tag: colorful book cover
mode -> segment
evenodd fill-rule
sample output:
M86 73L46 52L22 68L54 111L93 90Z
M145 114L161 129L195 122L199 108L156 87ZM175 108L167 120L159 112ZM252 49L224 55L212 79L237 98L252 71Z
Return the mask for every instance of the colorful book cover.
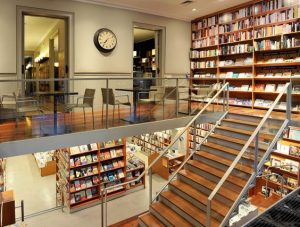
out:
M70 160L70 167L74 167L75 163L74 165L74 159L72 157Z
M86 178L86 187L92 187L93 186L92 179L93 178L88 177L90 178Z
M75 192L76 190L75 185L72 183L70 183L70 192Z
M76 178L78 178L82 176L81 173L81 171L80 170L76 170L75 172Z
M93 197L91 189L87 189L86 192L87 199L89 199Z
M93 162L98 162L98 156L95 154L93 154L92 157Z
M93 150L98 150L98 146L97 143L91 143L90 146L90 150L95 151Z
M97 166L94 166L92 167L93 171L92 169L93 173L93 174L97 174L98 173L98 169Z
M85 168L81 168L81 172L82 176L88 176L87 171L87 169Z
M81 189L85 189L86 187L86 183L84 179L80 180L80 185Z
M85 156L82 156L80 157L81 165L86 165L87 164L87 160Z
M81 153L84 153L89 151L88 146L86 145L81 145L80 148Z
M71 180L75 178L74 170L70 170L70 178Z
M92 160L92 156L90 155L86 155L86 160L88 165L89 164L93 162Z
M78 146L74 146L76 147L70 147L70 154L73 155L81 153L80 152L80 150Z
M74 183L76 191L81 190L81 187L80 182L81 181L78 180L74 181Z
M92 179L92 183L95 185L99 184L99 178L97 176L93 176Z
M93 174L92 167L90 166L88 167L87 168L87 175L92 175Z
M76 166L80 166L81 164L80 157L75 157L74 160L74 165Z

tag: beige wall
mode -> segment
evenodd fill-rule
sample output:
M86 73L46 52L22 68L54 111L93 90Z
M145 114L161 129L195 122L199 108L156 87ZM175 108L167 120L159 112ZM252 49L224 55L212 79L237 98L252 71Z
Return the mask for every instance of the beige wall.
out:
M16 5L23 6L64 11L74 13L74 72L123 72L132 73L132 48L133 36L132 27L134 22L149 24L165 27L166 32L165 67L165 73L171 74L174 73L187 73L189 70L189 59L188 54L190 46L190 23L182 21L160 17L124 10L95 5L69 1L59 0L0 0L0 28L1 32L0 41L0 73L17 73L16 66L17 51L16 44L17 17L16 12ZM114 31L118 39L118 44L115 50L109 55L105 56L98 52L93 43L93 36L96 30L103 27L107 27Z

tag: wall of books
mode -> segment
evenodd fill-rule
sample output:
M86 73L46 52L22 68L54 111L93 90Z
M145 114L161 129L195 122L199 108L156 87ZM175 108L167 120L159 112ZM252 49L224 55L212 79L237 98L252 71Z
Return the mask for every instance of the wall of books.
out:
M126 143L125 138L113 141L89 144L57 150L56 154L57 170L56 178L57 180L57 199L58 203L63 203L71 212L79 210L99 203L104 188L122 183L130 180L134 177L138 177L144 170L145 166L141 161L132 159L126 160ZM116 187L107 191L108 199L120 196L132 189L136 184L132 185ZM143 177L141 180L136 186L143 186L140 188L145 188L145 180Z
M300 111L300 97L299 93L300 75L300 6L298 1L272 0L255 0L227 10L193 20L191 25L192 27L192 42L190 55L191 67L192 86L199 84L213 84L217 82L230 82L230 105L264 109L269 107L286 82L292 82L293 86L292 103L293 111L297 112ZM279 110L285 110L286 102L284 97L276 108Z

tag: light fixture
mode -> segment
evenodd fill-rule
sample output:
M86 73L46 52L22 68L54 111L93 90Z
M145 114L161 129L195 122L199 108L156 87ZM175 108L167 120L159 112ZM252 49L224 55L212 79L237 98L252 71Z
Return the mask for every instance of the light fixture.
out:
M192 9L193 13L194 12L198 10L195 8Z

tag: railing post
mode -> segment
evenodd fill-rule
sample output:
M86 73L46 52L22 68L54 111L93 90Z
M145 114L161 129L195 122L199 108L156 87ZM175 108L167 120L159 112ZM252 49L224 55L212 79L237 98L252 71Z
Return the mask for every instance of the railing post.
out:
M103 198L104 188L102 191L100 188L101 202L101 226L104 227L104 196Z
M209 227L210 227L211 217L211 201L209 198L207 201L207 215L206 226Z
M227 87L226 94L227 92L226 102L226 106L227 104L226 109L228 112L229 108L229 84L228 83L226 89Z
M152 168L150 168L149 171L149 205L153 204L152 203Z
M287 104L286 109L286 120L287 118L290 122L291 118L291 103L292 99L291 101L292 87L290 82L287 89L287 95L286 106Z
M179 107L179 92L178 88L179 90L178 85L178 78L176 78L176 117L178 117L178 115L179 109L178 111Z
M108 107L109 99L108 101L109 97L109 90L108 92L109 85L109 81L107 77L106 82L106 127L108 130Z
M21 219L23 223L24 221L24 202L25 201L21 200ZM3 211L2 210L2 212L3 212Z
M258 148L259 144L259 131L256 135L255 140L255 149L254 153L255 151L254 164L253 166L255 174L257 177L257 173L258 169L257 171L258 159L258 154L259 146Z
M107 211L107 191L105 187L104 191L105 189L105 201L104 199L105 205L105 227L107 227L107 214L108 216Z

